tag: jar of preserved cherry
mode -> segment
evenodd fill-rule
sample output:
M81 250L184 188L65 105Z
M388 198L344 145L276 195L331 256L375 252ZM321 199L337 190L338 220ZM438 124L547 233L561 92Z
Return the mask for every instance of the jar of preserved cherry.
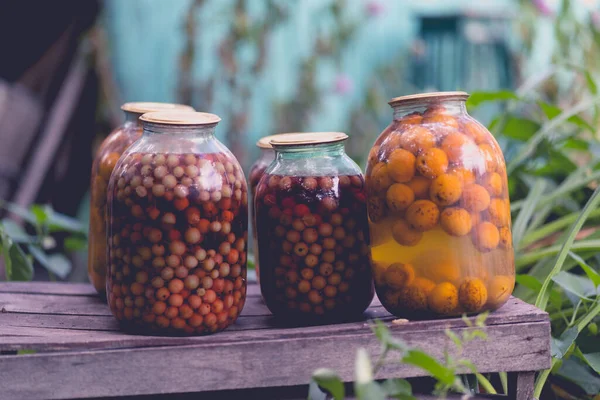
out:
M194 111L192 107L179 104L142 102L124 103L121 108L125 113L125 122L109 134L99 147L92 165L91 180L91 197L88 242L88 276L98 293L105 294L106 286L106 243L107 239L106 230L106 219L107 209L106 205L108 181L115 165L119 158L125 150L129 146L142 135L142 128L138 117L147 112L169 110Z
M214 130L220 118L214 114L184 112L156 112L142 115L144 135L125 151L113 171L109 185L109 224L107 294L110 309L125 330L138 332L177 335L207 334L224 329L236 320L244 305L246 294L246 253L248 214L248 201L246 180L239 163L229 150L214 137Z
M344 142L348 137L343 133L320 132L313 133L285 134L271 140L277 158L267 169L258 185L255 202L260 264L260 287L266 305L278 317L295 322L307 323L340 320L359 315L369 306L374 294L369 258L369 239L364 180L359 167L344 153Z
M468 94L461 92L431 93L395 98L390 103L394 111L394 121L377 139L369 155L366 175L371 237L371 251L377 294L388 312L401 316L418 317L456 315L497 309L507 301L512 292L515 281L514 253L512 246L510 209L505 163L500 147L487 129L467 114L465 104Z
M278 135L272 135L261 138L255 145L260 149L260 156L251 167L249 175L249 182L251 194L251 201L250 205L251 215L251 221L253 240L253 249L257 281L259 281L258 246L256 236L256 229L254 201L257 186L266 169L275 158L275 153L269 141Z

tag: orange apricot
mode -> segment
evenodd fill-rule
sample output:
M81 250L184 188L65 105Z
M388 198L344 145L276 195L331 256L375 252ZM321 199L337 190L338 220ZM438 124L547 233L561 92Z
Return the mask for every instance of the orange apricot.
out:
M449 169L447 173L457 176L461 183L462 187L475 182L475 174L472 170L459 166L454 166Z
M430 199L439 206L447 206L456 202L460 199L462 191L460 180L456 175L448 174L442 174L433 180L430 187Z
M514 286L514 279L508 276L500 275L493 277L489 285L488 302L489 305L494 308L497 308L506 302L512 293Z
M471 216L467 210L457 207L451 207L443 210L440 216L440 224L444 231L453 236L463 236L467 234L471 231L472 225Z
M386 202L388 209L392 212L399 212L404 210L408 208L414 201L414 194L411 188L405 184L399 183L395 183L387 190L386 197Z
M428 200L417 200L406 210L406 221L415 229L422 232L432 229L437 225L440 213L436 204Z
M459 300L462 307L469 312L477 312L486 304L488 295L485 284L479 278L466 278L461 285L459 291Z
M484 143L479 145L479 150L481 155L485 161L486 171L488 173L494 172L499 164L498 159L496 152L490 144Z
M463 122L463 132L468 136L474 140L477 144L481 144L487 142L491 136L487 129L480 124L476 121L471 119L467 121Z
M423 118L422 115L418 112L414 112L410 114L408 114L399 119L399 128L403 125L415 125L420 124Z
M422 239L423 233L419 231L412 228L406 221L402 220L397 220L392 227L392 236L396 242L404 246L414 246Z
M426 177L432 179L446 172L448 165L448 159L446 153L442 150L438 148L430 148L418 156L416 162L416 168L421 175Z
M415 285L410 285L400 290L398 305L401 307L412 311L427 310L427 294L423 288Z
M431 123L443 124L444 126L457 129L459 126L458 122L455 117L451 115L439 112L430 114L426 112L423 119L422 124L433 124Z
M451 260L446 259L438 262L421 268L421 272L425 278L427 278L433 282L449 282L454 283L458 281L460 277L460 271L459 267L457 263Z
M368 168L370 168L377 163L378 159L378 155L380 147L379 145L374 145L371 149L368 156Z
M488 173L483 177L482 182L482 186L489 192L491 197L497 197L501 195L503 191L503 181L501 176L496 172L491 172L493 173Z
M429 196L429 189L432 181L422 176L415 176L407 184L413 191L416 199L427 199Z
M388 158L388 173L392 180L396 182L402 183L410 181L413 177L415 173L415 167L416 157L410 152L404 149L399 148L392 151Z
M500 238L498 229L495 225L489 222L485 221L476 226L473 232L473 240L474 244L479 250L483 252L490 251L494 249L498 246Z
M371 221L376 222L380 221L386 214L386 208L385 201L381 197L370 195L368 198L368 202L367 207L368 211L368 215Z
M412 281L411 285L418 288L424 292L426 296L428 296L434 288L436 284L431 280L426 278L421 277L417 277Z
M388 173L388 167L386 163L381 162L376 164L373 168L371 172L368 176L370 185L375 191L380 192L386 190L392 183L391 179Z
M500 242L499 244L502 249L510 249L512 246L512 238L510 229L508 227L504 226L499 229Z
M425 127L414 125L415 126L410 126L401 134L400 141L400 146L404 149L409 151L416 156L422 152L423 152L436 146L436 139L433 133Z
M487 210L489 221L499 227L508 226L510 221L510 209L508 203L504 200L499 198L495 198L490 201L490 204Z
M489 194L483 186L476 184L472 184L465 187L462 192L462 206L472 212L479 212L483 211L487 209L490 203L490 198Z
M385 281L388 285L396 289L401 288L410 284L415 277L415 274L413 266L409 264L395 263L389 266L384 273Z
M386 308L390 309L394 309L398 307L401 294L401 292L400 291L392 290L387 290L383 296L382 301Z
M435 286L428 297L428 304L430 309L434 312L440 314L448 314L453 312L458 307L458 292L455 286L449 282L444 282Z
M452 163L460 163L462 160L464 155L469 154L474 150L471 149L477 149L476 145L470 138L463 134L457 131L455 131L448 134L443 140L441 145L441 149L447 154L448 160Z

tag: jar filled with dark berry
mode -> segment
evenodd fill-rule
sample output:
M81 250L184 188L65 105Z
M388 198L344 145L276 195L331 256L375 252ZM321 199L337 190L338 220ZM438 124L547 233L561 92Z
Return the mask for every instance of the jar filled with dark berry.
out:
M369 306L374 294L369 258L369 237L365 185L360 169L344 152L344 141L349 137L343 133L320 132L285 134L271 140L277 158L268 168L258 184L255 202L260 264L260 286L265 303L276 316L294 323L315 323L343 320L358 316Z
M275 153L269 141L278 135L272 135L261 138L255 145L260 149L260 156L251 167L249 174L249 182L251 194L251 203L250 207L251 211L251 222L253 238L253 249L257 280L259 280L258 247L256 236L256 228L254 204L254 200L258 183L264 174L268 166L272 163L275 158Z
M214 132L220 117L208 113L156 112L141 116L144 130L143 136L128 149L119 160L112 174L108 188L109 220L107 295L110 309L125 330L143 333L175 335L197 335L223 330L237 319L244 305L246 294L246 261L248 210L247 184L239 163L230 151L214 137Z
M120 156L133 142L142 136L142 127L139 118L142 114L154 111L169 110L194 111L192 107L180 104L145 102L124 103L121 108L125 113L125 122L110 133L102 143L96 153L92 167L90 188L91 192L89 231L88 237L89 241L88 250L88 277L98 293L104 293L106 286L106 241L107 187L110 176Z

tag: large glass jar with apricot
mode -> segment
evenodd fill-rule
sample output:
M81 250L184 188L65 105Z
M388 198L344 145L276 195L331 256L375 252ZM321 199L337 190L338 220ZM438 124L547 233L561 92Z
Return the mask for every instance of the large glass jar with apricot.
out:
M253 239L253 250L255 265L256 276L258 281L260 280L258 249L255 215L254 200L258 183L264 174L268 166L272 163L275 158L275 153L270 143L271 140L278 135L272 135L263 137L257 141L256 145L260 150L260 156L251 167L249 174L249 184L251 196L250 203L252 235Z
M138 102L124 103L121 108L125 113L125 122L110 133L102 143L96 153L92 167L90 188L91 192L88 256L88 277L98 293L104 293L106 286L106 217L107 209L106 205L108 181L115 165L122 153L135 141L142 136L142 128L138 117L147 112L166 110L184 110L193 111L193 108L185 105L166 103Z
M108 255L107 296L110 309L125 331L173 335L196 335L216 332L224 329L235 321L242 310L246 296L246 277L248 209L247 185L243 171L233 154L214 137L214 130L220 118L213 114L169 111L148 113L141 117L144 130L143 136L125 151L119 160L111 176L108 188Z
M344 145L347 135L342 133L318 132L280 135L270 141L276 152L276 159L268 168L258 184L255 201L260 264L260 284L262 295L268 308L280 319L294 323L316 323L353 318L360 315L369 305L374 295L373 283L369 261L369 239L364 179L359 167L345 154Z
M507 301L514 287L515 275L506 169L502 152L492 135L466 112L465 105L468 94L461 92L445 92L399 97L389 102L395 112L393 122L377 139L369 155L366 175L371 241L372 266L378 296L387 310L396 315L415 318L456 315L497 309Z

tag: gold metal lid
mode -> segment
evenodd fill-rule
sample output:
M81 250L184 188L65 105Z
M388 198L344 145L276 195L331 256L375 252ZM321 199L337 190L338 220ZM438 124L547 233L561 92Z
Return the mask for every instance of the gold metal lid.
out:
M388 103L391 107L403 103L407 103L407 104L420 102L421 101L427 101L432 100L437 101L454 100L464 100L468 99L469 95L468 93L461 91L450 91L446 92L438 92L422 93L403 96L392 98Z
M300 132L296 133L288 133L276 135L270 140L270 144L274 147L296 146L332 143L343 141L348 139L348 135L342 132L309 132L303 133Z
M160 124L173 125L204 126L205 125L215 125L222 120L220 117L214 114L209 113L174 110L175 111L161 111L146 113L140 117L140 121Z
M121 105L121 110L134 113L142 114L151 112L171 110L190 111L196 111L190 106L181 104L171 103L147 102L129 102Z

